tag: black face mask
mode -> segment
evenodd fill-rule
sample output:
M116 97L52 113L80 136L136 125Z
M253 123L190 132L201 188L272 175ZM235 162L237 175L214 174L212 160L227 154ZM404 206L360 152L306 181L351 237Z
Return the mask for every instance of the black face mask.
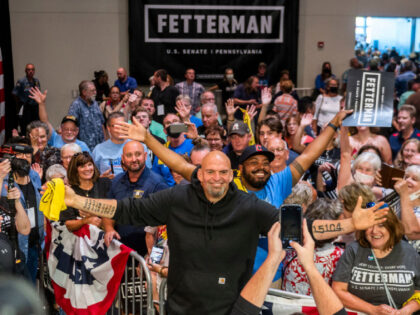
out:
M170 128L166 128L167 134L169 137L173 138L177 138L182 134L180 133L174 133L170 132Z
M334 93L334 94L338 93L338 87L329 87L329 92Z
M28 161L24 159L14 158L13 158L11 162L11 168L14 173L21 177L28 176L30 171L31 167Z

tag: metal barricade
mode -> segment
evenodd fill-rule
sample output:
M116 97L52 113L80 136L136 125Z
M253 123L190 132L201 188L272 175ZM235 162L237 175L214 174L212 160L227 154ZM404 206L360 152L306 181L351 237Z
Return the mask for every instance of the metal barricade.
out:
M144 258L134 251L132 251L128 259L125 271L121 281L120 287L112 307L107 313L112 315L116 314L118 315L122 314L126 315L130 314L143 315L155 315L155 309L153 303L153 291L151 275Z
M165 278L163 278L159 289L159 314L162 315L166 315L166 309L167 291L167 279Z

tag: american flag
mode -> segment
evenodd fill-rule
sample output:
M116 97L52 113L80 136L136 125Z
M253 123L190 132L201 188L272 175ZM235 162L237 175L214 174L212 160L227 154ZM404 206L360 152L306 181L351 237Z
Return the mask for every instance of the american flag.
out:
M105 314L112 304L118 290L131 249L122 244L112 242L108 248L104 243L104 232L95 226L91 225L85 225L77 231L70 232L63 223L51 222L47 227L46 246L49 272L57 304L64 310L67 315L76 314L80 315L89 314Z
M3 62L1 48L0 49L0 144L1 146L4 142L5 138L5 98L4 83Z

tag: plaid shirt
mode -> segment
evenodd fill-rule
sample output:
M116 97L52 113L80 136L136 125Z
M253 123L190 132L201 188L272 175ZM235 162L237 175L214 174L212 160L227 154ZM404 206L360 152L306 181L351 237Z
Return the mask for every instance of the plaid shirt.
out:
M296 114L297 114L297 101L289 94L284 93L276 98L274 102L273 110L277 112L282 122L284 123L288 117L292 116Z
M175 86L178 90L180 94L187 95L191 98L192 104L192 109L195 113L195 109L200 106L200 98L201 94L205 91L204 87L201 84L194 82L190 85L187 84L187 81L182 81L184 82L177 83Z

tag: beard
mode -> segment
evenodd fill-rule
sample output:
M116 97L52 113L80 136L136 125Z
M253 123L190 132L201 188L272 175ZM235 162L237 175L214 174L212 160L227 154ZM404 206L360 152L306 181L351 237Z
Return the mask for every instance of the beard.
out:
M214 198L218 198L222 197L225 193L227 189L227 186L224 185L217 189L212 187L210 184L207 184L206 191L210 196Z
M267 183L270 177L270 173L263 169L257 169L251 172L248 172L245 166L242 171L242 175L248 184L249 184L253 187L258 189L262 189ZM262 178L258 178L254 175L259 172L262 172L266 175Z
M141 170L145 165L145 163L131 163L127 164L121 161L122 166L124 167L126 171L135 172L137 172Z

